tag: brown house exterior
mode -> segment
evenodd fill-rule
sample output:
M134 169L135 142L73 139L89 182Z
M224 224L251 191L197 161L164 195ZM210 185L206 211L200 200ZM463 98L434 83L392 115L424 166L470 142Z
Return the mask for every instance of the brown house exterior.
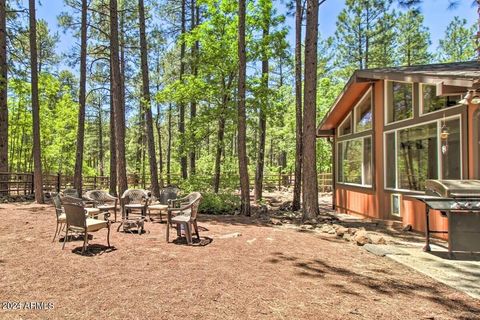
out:
M334 138L334 190L333 205L337 211L378 219L395 220L412 225L415 230L423 231L425 227L424 205L417 201L404 199L405 194L420 194L424 192L425 179L479 179L480 115L480 100L476 95L480 96L480 64L476 62L466 62L378 69L356 70L318 128L316 136ZM447 230L447 220L434 212L431 216L431 229Z

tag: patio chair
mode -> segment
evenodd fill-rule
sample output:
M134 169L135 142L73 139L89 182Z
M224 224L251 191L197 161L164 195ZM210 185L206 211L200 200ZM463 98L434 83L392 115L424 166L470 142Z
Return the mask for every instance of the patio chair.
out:
M66 215L65 215L60 196L58 194L53 197L53 203L55 207L56 217L56 228L54 236L52 242L54 242L57 235L59 235L63 228L65 223L66 223Z
M64 196L60 198L63 205L68 204L77 204L83 207L86 215L92 218L94 218L104 220L109 217L109 213L107 212L102 212L100 209L92 207L87 207L87 204L92 204L92 202L87 200L75 197L69 196Z
M117 221L118 198L111 195L105 191L101 190L93 190L86 192L84 198L94 203L94 207L100 209L100 211L108 211L113 210L114 214L114 221Z
M144 223L146 216L148 204L149 204L150 196L148 192L142 189L129 189L124 192L120 200L122 216L122 221L117 230L117 233L123 225L124 231L129 231L133 228L137 228L138 235L142 233L144 229Z
M68 236L68 232L70 231L77 234L82 233L84 236L84 241L82 250L82 254L84 253L86 248L88 245L88 239L89 233L98 231L104 228L108 228L107 237L107 244L110 249L109 235L110 237L110 226L111 222L108 220L102 220L87 218L87 215L85 213L85 208L81 205L77 203L65 203L64 208L66 216L66 222L67 226L66 233L63 244L62 249L64 249Z
M166 236L167 244L169 241L169 231L171 227L175 226L177 230L177 236L182 235L180 230L182 225L184 226L186 238L189 245L192 244L192 226L194 227L196 235L198 240L200 240L198 229L197 220L198 208L202 198L201 194L198 192L194 192L183 198L173 200L169 200L169 206L168 210L167 225Z
M63 190L62 195L64 196L68 196L78 198L80 198L80 196L77 190L78 189L71 188L67 188Z

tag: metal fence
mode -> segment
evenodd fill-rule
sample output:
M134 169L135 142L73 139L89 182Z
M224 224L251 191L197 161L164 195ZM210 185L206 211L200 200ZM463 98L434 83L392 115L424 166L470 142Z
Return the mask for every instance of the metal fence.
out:
M0 195L16 196L29 195L34 194L34 184L33 173L0 172ZM73 176L58 173L56 174L43 174L43 188L44 192L57 192L73 186ZM265 189L287 188L291 187L295 184L294 174L271 174L264 176L263 184ZM110 180L108 176L83 176L83 190L108 189ZM150 181L149 177L142 178L141 176L132 174L127 176L127 183L130 188L139 188L150 189ZM319 192L328 192L332 190L332 173L319 173L318 180ZM171 174L169 179L166 177L160 177L164 184L168 181L174 185L181 185L182 179L180 174ZM212 180L212 176L204 175L196 175L195 179L206 184L211 184ZM231 180L238 181L238 174L230 174L224 173L224 177L228 177ZM253 186L254 178L255 177L251 176L251 186Z

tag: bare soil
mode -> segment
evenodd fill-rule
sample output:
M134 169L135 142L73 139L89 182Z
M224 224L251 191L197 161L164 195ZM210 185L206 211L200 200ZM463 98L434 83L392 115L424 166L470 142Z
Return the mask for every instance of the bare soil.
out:
M165 240L165 224L154 222L145 223L147 232L141 235L116 232L117 223L112 226L111 243L115 248L106 249L106 230L93 233L89 255L81 256L78 252L83 240L79 239L67 243L65 250L61 250L61 241L52 242L55 225L55 214L52 206L23 203L0 204L3 221L0 226L0 301L21 302L52 302L55 308L48 310L0 310L0 319L68 319L72 318L95 319L174 319L181 318L204 319L480 319L480 302L385 258L377 257L354 245L327 235L263 224L260 220L242 217L200 216L201 241L187 247L182 241L167 244Z

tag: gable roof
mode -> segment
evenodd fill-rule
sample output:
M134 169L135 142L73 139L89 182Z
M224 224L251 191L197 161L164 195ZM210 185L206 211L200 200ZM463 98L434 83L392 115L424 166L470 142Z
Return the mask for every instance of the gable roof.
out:
M355 71L341 92L328 112L318 126L318 135L323 135L319 132L327 132L335 127L344 116L349 111L360 94L366 90L370 82L377 80L388 80L429 83L442 87L447 86L454 88L480 88L480 61L470 61L468 62L459 62L436 64L370 69L358 70ZM351 92L353 94L346 94Z

